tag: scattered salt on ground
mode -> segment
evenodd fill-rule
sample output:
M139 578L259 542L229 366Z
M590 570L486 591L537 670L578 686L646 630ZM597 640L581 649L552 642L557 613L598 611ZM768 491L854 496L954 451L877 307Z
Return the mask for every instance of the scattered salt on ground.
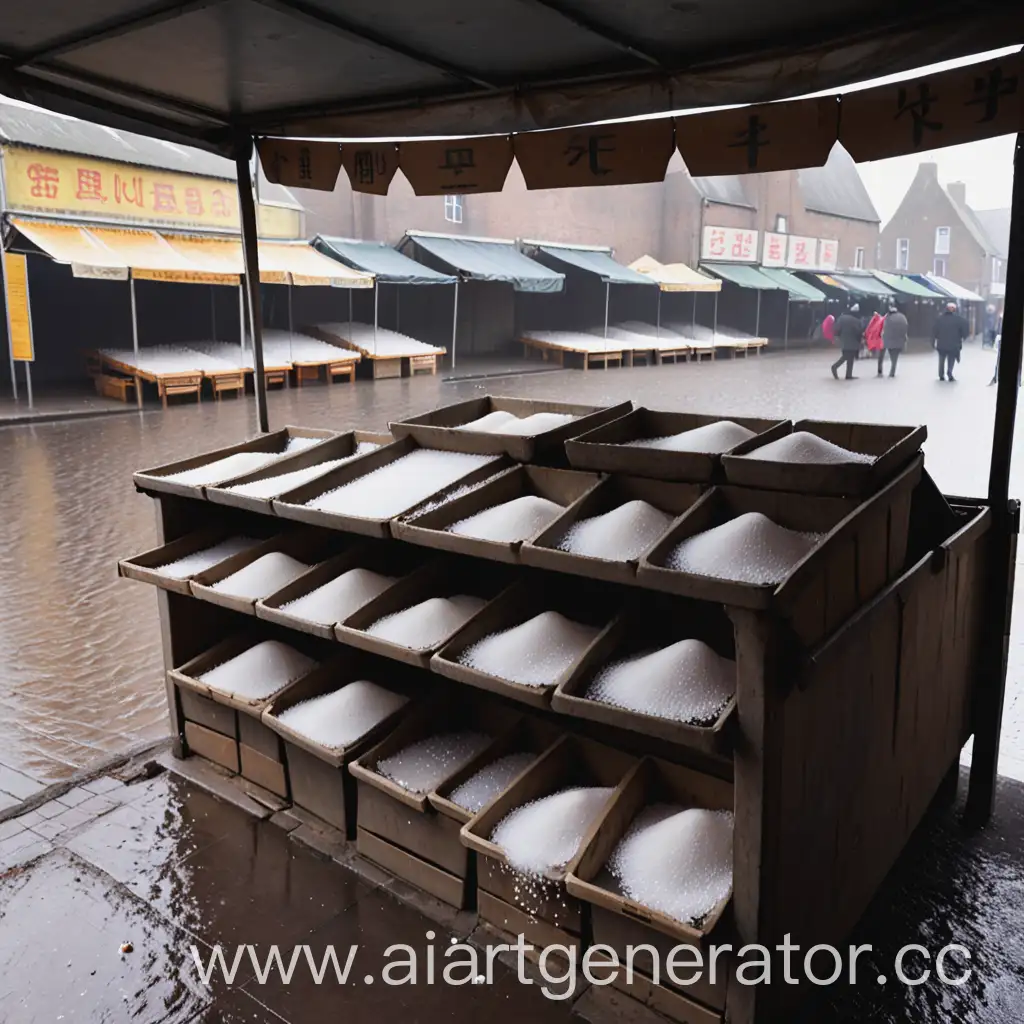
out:
M294 454L320 443L324 438L297 436L292 436L287 439L284 454Z
M263 641L201 675L198 679L213 689L249 700L265 699L276 693L289 683L307 674L318 664L315 660L287 645L278 641Z
M236 554L246 550L259 542L257 539L241 536L229 538L210 547L183 557L167 564L158 567L154 570L162 575L180 579L185 578L201 572Z
M572 526L558 544L559 549L575 554L618 561L626 561L639 558L667 529L673 520L671 516L641 500L634 500L625 503L605 514L581 520Z
M466 424L460 425L457 429L481 432L522 436L535 436L572 422L576 417L566 414L547 412L541 412L520 418L511 413L503 411L494 411Z
M531 687L542 687L554 684L583 653L600 632L599 628L577 623L554 611L546 611L510 629L489 635L464 651L458 659L461 663L484 673Z
M212 585L212 589L224 595L255 600L268 596L286 585L308 569L308 565L280 551L267 553L231 575Z
M794 463L827 465L849 463L871 463L875 461L875 456L849 450L806 431L796 431L749 453L745 457L752 459Z
M535 761L538 755L532 752L521 752L507 755L493 762L480 770L451 792L449 800L466 810L475 813L485 806L508 787L515 778Z
M696 639L686 639L661 649L618 660L603 668L592 681L586 693L586 698L644 714L679 722L700 723L712 721L730 700L736 690L736 663L722 657L706 644Z
M212 484L256 471L270 464L280 457L280 453L254 452L240 452L197 467L164 476L164 480L192 486L198 486Z
M677 570L720 579L755 584L778 584L823 538L824 534L797 532L780 526L761 513L754 512L743 514L723 524L684 540L668 555L667 566Z
M733 815L729 812L693 808L684 810L675 805L652 805L641 812L612 854L607 866L629 899L683 923L699 922L709 914L719 902L728 896L732 887L733 848Z
M308 503L308 507L334 513L371 518L391 518L491 461L495 457L422 449L417 449L389 464L319 496Z
M382 575L363 568L353 568L304 595L281 606L281 610L295 617L318 624L331 624L342 621L393 584L397 578Z
M355 680L335 691L303 701L281 712L277 717L280 722L311 741L333 749L349 746L407 703L408 698L366 680Z
M352 455L338 459L328 460L306 468L227 488L231 492L256 498L272 498L299 487L356 458L376 449L379 445L360 441Z
M643 438L625 442L629 446L664 450L710 454L722 453L755 436L755 432L729 420L722 420L672 435L650 438Z
M578 852L583 839L602 811L614 791L612 787L576 787L563 790L515 809L498 824L491 835L491 840L503 850L510 865L522 872L538 874L555 871L566 866Z
M552 501L536 495L524 495L517 498L491 507L447 527L447 532L479 539L503 542L510 542L526 540L542 530L564 511L563 507Z
M470 595L456 595L449 597L435 597L377 620L365 631L371 635L416 650L428 649L443 640L462 626L486 604L485 599Z
M430 792L483 751L492 742L492 738L482 733L470 732L456 732L435 735L417 742L378 762L377 772L410 792L420 794Z

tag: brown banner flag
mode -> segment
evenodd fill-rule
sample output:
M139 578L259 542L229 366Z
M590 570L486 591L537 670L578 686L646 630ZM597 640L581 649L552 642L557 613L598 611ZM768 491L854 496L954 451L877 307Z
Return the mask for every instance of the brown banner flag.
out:
M386 195L392 180L398 168L398 153L396 145L390 142L355 142L342 144L342 162L347 172L353 191L378 195Z
M512 160L512 145L509 136L488 136L462 139L404 142L399 145L399 164L417 196L429 195L500 192L503 188Z
M595 125L578 128L517 134L514 138L515 155L529 189L536 189L645 183L663 180L672 151L673 139L671 118Z
M837 138L839 108L837 98L833 96L820 98L758 105L675 118L676 144L690 174L696 177L778 171L824 165Z
M841 105L840 141L857 162L870 161L975 141L1020 131L1024 125L1024 65L1018 53L1003 58L849 94L843 97Z
M256 144L264 174L269 182L289 187L314 189L324 191L333 191L340 171L342 159L340 146L336 143L273 138L260 138Z

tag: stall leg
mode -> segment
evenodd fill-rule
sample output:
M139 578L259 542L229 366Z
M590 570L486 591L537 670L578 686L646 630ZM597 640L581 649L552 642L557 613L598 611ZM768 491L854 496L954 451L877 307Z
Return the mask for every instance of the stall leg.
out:
M452 359L451 366L454 371L456 364L456 349L457 327L458 309L459 287L459 280L456 276L454 291L452 335Z
M379 309L378 303L379 297L379 286L378 281L375 277L374 282L374 313L373 336L373 348L374 356L376 356L376 351L377 341Z
M134 276L129 276L133 343L133 350L136 361L136 366L138 366L139 346L136 298L134 280ZM142 391L138 377L136 377L136 404L140 410L142 406Z
M608 338L609 315L610 295L610 282L606 282L606 294L604 324L605 353L604 364L604 369L607 370L608 366L608 358L607 354L608 346L607 342Z
M26 381L26 386L28 406L31 411L34 407L34 403L30 361L25 361Z

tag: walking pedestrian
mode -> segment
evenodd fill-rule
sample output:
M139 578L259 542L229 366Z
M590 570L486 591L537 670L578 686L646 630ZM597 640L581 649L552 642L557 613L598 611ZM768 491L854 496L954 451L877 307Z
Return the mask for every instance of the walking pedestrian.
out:
M854 379L853 367L860 350L863 338L863 326L859 316L859 305L855 303L849 310L840 315L835 324L835 334L841 350L840 358L831 366L831 371L834 378L839 379L838 372L839 367L846 363L845 379Z
M938 371L940 381L955 381L953 374L954 365L959 361L963 342L969 334L968 322L957 311L957 303L950 301L945 310L937 319L934 330L934 346L938 353L939 366Z
M884 321L882 315L876 311L872 315L864 331L865 343L869 354L873 356L877 354L879 362L878 375L882 374L881 366L884 347L882 336L883 323Z
M889 378L895 377L898 359L906 344L908 335L908 319L893 302L885 318L882 330L883 349L878 354L878 375L882 376L885 351L889 354L890 367Z
M983 346L991 348L995 346L998 327L998 319L995 306L990 303L986 308L984 323L984 331Z

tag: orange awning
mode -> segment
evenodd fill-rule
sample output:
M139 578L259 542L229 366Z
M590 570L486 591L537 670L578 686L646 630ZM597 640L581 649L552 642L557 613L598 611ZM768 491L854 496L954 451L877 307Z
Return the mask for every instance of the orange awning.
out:
M374 284L374 275L353 269L322 255L305 242L296 243L259 241L259 256L261 271L278 272L286 274L294 285L330 285L348 288L372 288Z
M57 262L66 264L127 270L128 264L92 237L84 228L72 224L36 221L19 218L11 218L11 223L21 235Z
M237 285L240 281L237 273L225 272L223 268L206 266L202 261L183 254L171 246L165 237L156 231L124 228L89 227L88 233L119 257L132 271L133 276L139 279L159 280L186 283Z

